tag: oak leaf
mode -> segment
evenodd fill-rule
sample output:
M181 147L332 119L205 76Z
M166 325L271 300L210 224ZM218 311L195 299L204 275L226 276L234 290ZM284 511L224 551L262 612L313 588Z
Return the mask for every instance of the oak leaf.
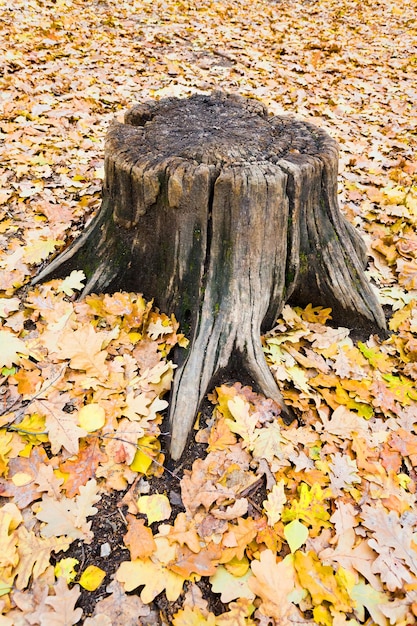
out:
M36 513L36 517L45 524L41 529L41 535L46 538L57 536L67 536L73 539L83 539L88 543L92 540L93 536L90 530L91 522L87 522L87 517L94 515L97 511L97 507L92 506L102 498L97 493L97 482L92 478L86 485L79 488L80 494L73 499L65 498L65 497L58 501L50 496L44 495Z
M19 456L9 460L9 480L0 479L0 495L4 497L12 497L15 504L21 509L23 509L35 500L40 499L40 491L37 484L37 477L39 470L48 464L48 458L43 448L38 446L32 449L30 456L26 457ZM1 439L2 431L0 431L0 464L1 462ZM22 478L21 485L18 479L19 475Z
M142 602L138 596L132 595L127 595L124 591L122 586L117 580L113 580L106 588L107 593L111 595L103 599L99 600L95 607L94 616L107 616L110 620L110 626L137 626L143 621L139 618L144 617L150 623L155 623L150 619L152 618L151 609Z
M28 356L29 350L24 342L11 332L4 330L0 330L0 344L1 348L0 353L0 368L6 367L8 368L12 368L14 363L19 365L22 355Z
M398 273L399 284L409 291L417 289L417 261L408 261L404 259L398 259L396 264L396 268Z
M237 520L237 524L229 524L229 529L223 536L222 544L224 549L223 550L220 559L220 563L227 563L235 557L241 561L245 555L245 551L248 546L256 536L258 531L254 520L250 517L247 518L240 518Z
M0 317L6 318L12 313L19 310L20 306L20 299L16 297L11 298L0 298Z
M342 496L344 491L349 491L355 483L360 483L361 479L358 474L358 467L355 459L351 459L348 455L337 452L330 455L331 462L329 465L330 487L334 496Z
M197 607L190 607L184 604L184 608L179 610L173 617L173 621L172 622L173 626L216 626L217 622L216 616L210 612L203 612Z
M382 352L380 346L374 347L370 347L362 342L358 342L358 348L368 361L372 367L382 373L392 372L393 368L393 362L392 358Z
M131 514L127 514L128 531L123 538L124 544L128 547L131 556L131 560L143 559L152 555L156 549L156 546L151 529L145 526L145 520L137 518Z
M233 504L223 508L212 507L211 513L214 517L218 519L229 520L236 519L242 517L248 512L249 502L247 498L237 498Z
M182 591L185 578L175 573L166 567L162 562L148 559L136 559L132 561L126 561L121 563L116 573L116 580L124 584L124 589L128 592L133 590L140 586L144 586L140 594L141 600L146 604L150 603L160 593L165 590L168 601L173 602L177 600Z
M109 332L103 331L96 332L90 323L72 330L66 329L60 336L58 344L60 348L59 356L64 359L70 359L70 368L85 371L89 376L97 378L100 380L106 379L108 375L108 368L106 362L108 356L108 352L102 349L103 345L107 344L112 336Z
M32 264L36 264L47 258L55 249L58 245L59 246L64 243L62 240L56 240L42 237L38 239L32 243L24 247L24 259L26 263Z
M55 596L48 596L44 601L51 609L45 609L41 614L41 626L73 626L79 622L83 613L82 608L74 608L80 595L79 585L74 585L70 591L64 578L59 578L54 587Z
M211 583L213 593L221 593L220 598L223 603L228 603L232 600L239 598L247 598L250 600L254 600L255 594L250 588L247 581L253 576L253 572L249 570L242 576L237 577L233 575L223 566L219 566L216 570L215 574L210 577L210 585Z
M40 387L42 382L42 378L40 370L36 368L30 369L26 369L22 368L13 376L13 380L18 383L18 392L24 396L33 395L38 391ZM25 368L27 367L25 364Z
M276 522L278 522L281 517L282 510L287 500L284 487L285 483L283 479L276 483L272 488L268 495L267 499L263 501L263 506L267 516L269 525L274 526Z
M24 526L20 526L17 532L19 560L16 570L17 577L16 584L17 589L24 589L28 584L31 577L37 579L47 568L50 564L50 559L52 551L57 552L67 550L71 543L71 539L64 537L59 537L53 536L45 538L37 537L33 531L28 531Z
M373 537L367 541L369 546L380 555L373 565L373 573L379 573L389 589L393 591L402 587L404 581L409 582L412 578L411 574L417 576L417 557L414 548L414 539L411 527L401 523L399 516L394 510L389 512L380 504L376 506L364 505L361 512L362 524L373 532Z
M276 420L272 423L268 424L262 428L256 428L252 449L252 454L255 459L266 459L269 463L278 462L283 465L289 465L287 458L293 449L293 446L284 439L281 429Z
M192 470L186 470L181 481L181 490L183 503L187 511L191 514L195 513L201 504L208 510L215 502L221 503L228 499L235 499L235 492L231 489L218 484L216 481L220 476L213 477L208 474L208 466L212 461L212 455L225 454L220 452L210 453L206 459L196 459L193 464ZM217 465L215 470L221 471L221 466Z
M74 290L80 290L84 288L83 281L87 278L82 270L73 270L70 275L65 278L59 285L57 290L63 292L68 296L72 296L74 294Z
M176 517L173 527L167 525L165 526L159 526L159 532L165 534L170 544L177 543L181 546L186 545L193 552L198 553L201 548L199 535L197 533L194 520L189 520L184 512L179 512Z
M204 547L197 553L190 550L187 546L177 547L175 559L168 564L169 569L184 578L190 578L192 572L201 576L210 576L214 574L221 554L221 550L219 546L212 543Z
M91 479L95 477L98 467L108 459L107 455L102 452L100 448L100 441L96 438L92 438L87 440L82 441L78 454L63 462L59 466L60 471L68 475L65 479L63 487L68 498L71 498L79 493L79 488L87 483Z
M381 609L388 604L387 596L383 592L373 588L372 585L367 584L364 582L360 582L354 586L350 593L351 596L355 603L355 614L361 622L365 622L366 616L365 608L368 611L374 623L380 626L386 626L390 623L384 614Z
M354 604L349 596L348 591L343 584L341 577L336 574L331 566L327 566L322 564L315 553L311 551L306 554L298 550L294 555L294 566L301 586L308 591L315 606L320 606L322 603L327 602L334 606L340 611L345 612L349 612L354 608Z
M255 626L256 622L250 618L253 612L253 606L250 600L244 597L243 597L229 604L229 611L223 613L216 617L216 626Z
M3 579L7 573L10 575L20 559L17 551L18 537L16 530L23 520L20 512L14 504L9 503L0 508L0 539L2 548L0 556L0 569ZM10 579L12 583L13 578Z
M220 417L220 419L217 419L210 431L208 439L208 446L207 451L224 450L235 444L237 440L234 434L230 429L224 417Z
M262 552L258 560L252 560L251 567L253 576L248 579L248 585L252 592L262 600L259 609L260 613L266 617L274 619L281 626L288 626L293 623L294 616L302 617L297 607L288 599L295 586L295 572L293 564L293 557L289 556L277 563L275 554L271 550L267 549Z
M29 406L31 410L45 417L49 440L51 445L52 454L57 454L63 446L71 455L77 454L79 450L79 439L87 434L87 431L79 427L76 422L76 417L74 413L69 413L64 410L67 404L71 400L69 393L51 392L47 398L38 398Z
M391 434L389 442L390 448L399 452L400 452L403 457L409 457L414 467L417 463L417 437L414 433L408 432L402 428L400 428Z
M335 548L326 548L319 553L320 560L326 565L331 562L335 562L341 565L347 571L354 573L358 572L371 584L374 589L382 592L382 586L379 578L375 574L373 570L373 564L378 554L371 548L366 540L357 537L354 528L346 528L343 532L337 534L337 544Z
M328 511L329 504L326 500L330 494L328 489L323 491L320 485L316 483L310 488L306 483L301 483L298 489L299 496L299 500L293 500L290 505L282 511L282 519L284 522L296 519L304 521L307 525L312 527L312 537L316 536L319 532L321 528L328 528L332 526L329 521L330 515Z

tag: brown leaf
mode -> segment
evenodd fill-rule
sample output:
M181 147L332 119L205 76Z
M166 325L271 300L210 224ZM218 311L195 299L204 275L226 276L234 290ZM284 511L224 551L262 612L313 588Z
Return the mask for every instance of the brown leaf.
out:
M69 393L52 392L47 398L39 398L29 405L32 412L36 412L45 417L49 440L51 444L51 449L53 454L57 454L63 446L71 455L79 453L79 439L87 434L85 430L79 427L76 422L76 413L68 413L64 409L71 398Z
M103 615L110 619L111 626L137 626L146 622L139 619L143 616L148 624L157 623L158 616L156 614L154 620L152 620L152 609L143 603L138 596L132 595L127 595L124 591L122 585L114 579L111 584L107 586L106 590L110 595L105 598L100 600L95 607L94 616Z
M48 596L45 600L45 604L52 608L51 609L45 608L41 615L41 623L49 624L47 626L71 626L76 624L81 618L83 611L81 608L75 608L75 605L80 595L80 590L79 585L75 585L70 591L64 577L60 577L54 586L55 596Z
M210 576L214 574L221 554L221 549L218 545L210 544L208 546L201 549L199 553L192 552L188 547L184 546L177 549L176 559L168 564L169 569L185 578L189 578L192 573L204 576Z

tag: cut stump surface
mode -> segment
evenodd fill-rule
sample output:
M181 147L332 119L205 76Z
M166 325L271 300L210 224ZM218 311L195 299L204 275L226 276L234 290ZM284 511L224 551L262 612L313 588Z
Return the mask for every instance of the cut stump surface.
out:
M209 96L199 95L183 100L173 98L139 105L127 112L124 124L115 123L108 133L105 151L105 178L102 209L83 234L38 276L37 281L75 269L84 269L88 279L84 294L122 289L141 291L167 313L174 313L190 340L188 349L179 351L170 405L171 455L175 460L181 456L202 398L219 372L245 372L259 390L285 407L264 357L260 337L261 333L272 328L286 301L332 307L334 320L349 327L385 327L384 314L364 274L366 254L363 242L339 210L337 198L338 151L336 142L321 129L291 117L271 116L259 101L223 94Z

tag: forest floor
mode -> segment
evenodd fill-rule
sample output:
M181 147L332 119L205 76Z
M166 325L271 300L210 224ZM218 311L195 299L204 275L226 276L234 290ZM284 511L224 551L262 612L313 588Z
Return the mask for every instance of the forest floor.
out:
M0 626L101 626L171 624L175 626L286 625L295 624L404 626L417 622L417 193L416 130L417 122L415 1L281 0L0 0L1 76L0 155L0 381ZM368 275L386 312L389 332L385 337L336 326L327 308L285 306L275 328L263 338L265 354L284 399L298 417L292 425L284 424L274 403L235 381L218 386L205 401L191 444L179 465L167 461L167 425L164 421L173 374L172 348L185 342L176 321L137 294L91 295L77 301L85 277L81 268L66 278L35 286L29 284L40 268L82 231L100 205L105 135L111 123L135 103L151 99L211 92L215 88L262 100L273 114L292 114L324 128L340 145L339 203L343 212L365 239L369 255Z

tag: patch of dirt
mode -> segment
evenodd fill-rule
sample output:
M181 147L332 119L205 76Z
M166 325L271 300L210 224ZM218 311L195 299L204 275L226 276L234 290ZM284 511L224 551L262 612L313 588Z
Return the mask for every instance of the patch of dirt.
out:
M78 575L74 582L77 583L82 572L90 565L94 565L106 571L106 576L99 588L92 592L81 588L81 595L76 605L83 609L83 620L93 615L97 603L108 595L106 588L121 563L130 559L130 553L124 546L123 537L127 532L127 525L126 521L127 507L120 504L126 492L113 492L109 494L103 494L100 501L95 505L98 511L92 518L91 530L94 534L94 538L90 545L80 541L74 541L66 552L57 553L50 562L54 565L63 558L75 558L80 562L76 568ZM148 480L151 493L162 493L168 496L172 509L171 517L163 523L173 523L179 512L184 510L181 499L180 482L185 469L191 469L193 462L204 454L205 445L196 443L192 436L180 462L174 462L169 459L167 452L169 440L162 437L162 442L166 457L164 474L160 477L152 477ZM164 593L160 593L154 600L153 607L159 615L159 622L152 626L164 626L172 623L172 618L183 605L183 595L175 602L169 602ZM227 611L227 606L222 603L218 594L214 594L208 581L203 578L197 583L201 590L204 598L208 602L209 610L217 615ZM211 417L213 408L209 401L204 400L200 418L200 427L204 428L208 419ZM266 496L263 484L256 484L256 493L247 494L253 500L255 509ZM153 533L157 532L158 522L151 525ZM142 588L138 587L131 595L139 595ZM162 430L168 433L168 427L166 423ZM146 521L146 516L138 514L137 517L143 517ZM188 582L183 589L187 590Z
M106 572L106 576L99 588L93 592L80 588L81 594L77 604L83 609L83 619L92 615L98 601L107 596L106 587L111 581L114 573L122 561L129 560L130 555L123 543L123 535L127 533L126 521L122 510L118 505L122 497L120 493L115 492L108 494L103 494L99 502L95 505L98 511L92 518L91 530L95 535L90 545L80 540L74 541L66 552L61 552L55 555L55 559L51 560L52 565L64 558L74 558L78 560L79 564L76 569L81 574L90 564L101 568Z

